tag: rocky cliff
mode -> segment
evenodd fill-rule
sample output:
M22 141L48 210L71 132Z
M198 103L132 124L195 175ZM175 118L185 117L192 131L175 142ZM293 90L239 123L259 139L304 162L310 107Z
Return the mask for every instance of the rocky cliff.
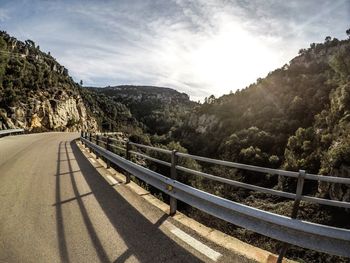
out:
M0 129L22 128L30 132L59 131L99 130L98 129L97 123L94 118L89 115L80 95L72 96L68 96L66 92L63 91L59 99L41 97L41 99L33 98L28 98L28 103L19 103L18 105L11 107L6 111L5 109L0 109ZM42 95L40 91L38 95Z
M81 95L82 89L72 79L68 74L68 70L62 66L49 54L41 52L39 47L35 45L34 41L29 40L22 42L10 36L5 32L0 32L0 129L19 128L23 128L29 132L54 131L77 131L83 129L98 130L98 125L91 111L87 109Z

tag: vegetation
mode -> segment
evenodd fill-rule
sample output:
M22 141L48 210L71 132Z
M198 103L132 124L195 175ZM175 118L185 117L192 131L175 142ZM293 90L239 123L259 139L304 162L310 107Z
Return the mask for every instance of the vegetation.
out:
M1 31L0 34L0 108L8 109L10 107L15 105L19 102L28 103L28 97L32 97L35 92L42 91L46 91L52 93L56 92L55 87L59 87L60 91L67 90L69 95L77 94L77 88L75 84L68 75L68 70L58 64L53 57L40 51L40 47L35 44L32 40L28 40L23 43L10 36L5 32Z
M0 36L0 129L3 116L2 111L9 115L15 105L30 104L29 98L41 99L54 96L58 101L63 91L70 96L80 96L88 110L89 117L95 118L101 131L119 131L135 142L204 156L255 165L297 171L302 168L308 172L334 176L350 177L350 39L340 40L327 37L324 43L317 44L313 43L306 49L301 49L298 56L282 67L270 73L244 89L216 98L212 95L202 104L191 102L187 95L168 88L137 86L121 86L101 88L86 88L76 83L70 78L66 69L58 64L53 57L40 51L33 41L20 42L1 31ZM211 193L258 208L285 215L290 215L292 205L291 201L214 182L194 176L179 174L179 180ZM179 159L181 165L223 177L261 186L288 191L295 191L295 180L225 168L220 166ZM213 218L182 204L182 211L203 222L264 248L277 252L279 246L277 242ZM350 228L349 211L301 202L299 218L314 222ZM350 186L324 183L308 182L305 186L305 194L350 202ZM302 258L308 262L343 262L347 260L297 248L289 249L287 256L298 260ZM142 164L165 175L169 175L169 168L144 160ZM169 161L168 155L147 151L151 156ZM71 117L66 126L75 126L80 120ZM350 35L350 29L345 32Z
M201 105L193 105L191 110L178 119L172 127L159 131L145 128L144 132L149 132L150 143L166 145L170 149L176 145L169 145L170 142L178 142L184 150L195 154L249 164L295 171L303 169L310 173L317 173L334 176L350 177L350 129L350 88L350 40L338 40L327 37L323 44L311 44L310 48L301 50L299 55L281 68L269 73L267 77L242 90L217 98L211 96ZM220 196L265 210L289 216L291 212L292 202L284 199L244 190L203 179L201 180L188 177L184 182ZM232 179L271 188L295 191L295 180L247 172L210 165L196 163L191 165L205 172ZM350 228L349 221L343 219L349 217L348 211L303 202L298 217L314 222ZM198 219L248 241L276 252L278 251L278 243L255 234L237 228L209 217L201 212L184 206L183 211ZM315 182L306 182L304 194L346 201L350 201L350 187L333 184L319 184ZM308 262L331 261L343 262L347 260L309 251L303 256ZM287 256L300 260L304 250L297 248L290 249ZM151 168L165 174L169 172L166 168L153 164L149 164ZM146 105L146 111L149 118L158 117L155 109L148 111ZM142 122L146 119L134 112L135 118ZM139 104L138 109L142 110L143 104ZM168 157L163 156L164 161Z
M181 125L190 111L195 105L197 104L189 100L188 94L181 93L169 88L165 88L149 86L122 86L99 88L89 88L88 90L109 98L115 102L124 104L129 109L132 116L138 120L144 132L153 135L155 134L171 136L170 132Z
M92 90L84 88L82 87L80 91L85 104L90 110L94 117L97 121L101 130L104 131L117 131L126 132L129 134L143 134L142 130L139 126L141 125L132 115L129 109L122 103L117 101L112 97L110 97L102 93L96 92Z

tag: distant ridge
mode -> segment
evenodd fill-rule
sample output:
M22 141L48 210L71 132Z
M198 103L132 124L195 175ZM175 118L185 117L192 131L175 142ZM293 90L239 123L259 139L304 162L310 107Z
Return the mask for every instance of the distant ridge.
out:
M101 92L102 88L105 94L106 91L113 91L123 93L130 93L128 94L138 93L138 94L142 93L155 94L153 93L162 94L182 94L182 96L186 95L186 96L189 100L189 96L185 93L180 92L172 88L167 87L163 87L146 85L115 85L117 86L96 87L86 87L86 88Z
M153 99L159 100L163 102L186 103L190 103L190 98L186 93L182 93L174 89L166 87L151 86L131 85L116 85L118 86L96 87L85 87L88 89L110 96L117 97L125 99L130 99L134 101L147 100L155 100Z

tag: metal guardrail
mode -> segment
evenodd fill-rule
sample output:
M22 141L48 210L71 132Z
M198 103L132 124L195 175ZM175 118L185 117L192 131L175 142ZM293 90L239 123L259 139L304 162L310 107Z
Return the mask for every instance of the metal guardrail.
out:
M170 214L175 214L178 199L213 216L263 235L294 245L344 257L350 257L350 230L312 223L296 219L299 206L301 200L328 205L350 208L350 203L307 196L302 195L304 179L350 184L350 178L340 178L327 176L307 174L305 171L293 172L248 165L212 159L158 148L126 141L125 155L126 159L110 151L113 146L109 138L105 136L104 147L98 145L102 137L89 135L82 133L81 141L94 152L97 156L106 158L108 167L112 162L127 172L127 182L131 181L129 173L164 192L170 196ZM226 199L211 194L182 183L176 180L177 171L186 172L220 182L252 190L280 196L295 200L291 217L283 216L254 208ZM236 168L297 178L297 188L296 193L289 193L248 184L228 179L197 171L177 165L178 157L188 158ZM170 178L155 172L130 161L131 153L170 167ZM171 155L171 163L160 160L135 151L131 151L131 145L165 153ZM283 257L286 249L286 245L280 255L279 262Z
M24 129L9 129L5 130L0 130L0 137L6 135L10 135L20 133L24 133Z

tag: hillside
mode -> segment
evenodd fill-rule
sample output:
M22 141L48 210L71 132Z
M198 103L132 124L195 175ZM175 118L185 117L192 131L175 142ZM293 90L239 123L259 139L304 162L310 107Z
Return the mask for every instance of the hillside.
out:
M76 131L82 129L97 130L98 127L95 119L86 107L80 93L80 87L72 79L68 74L68 70L62 66L50 55L40 51L40 47L30 40L22 42L10 36L6 32L0 31L0 129L5 129L18 127L23 128L29 131L66 131L64 130Z
M4 32L0 32L0 129L20 127L32 132L55 131L122 131L134 141L220 159L268 167L295 170L304 169L309 173L317 173L335 176L350 177L350 40L338 40L327 37L324 43L310 45L309 49L301 49L298 56L282 67L275 70L244 89L216 98L212 95L201 104L190 101L188 95L163 87L125 85L105 88L83 87L73 81L67 70L50 55L42 52L31 39L22 43ZM290 216L291 201L227 186L197 177L179 175L179 180L220 196L265 210ZM276 189L295 191L295 181L268 175L259 174L180 160L184 166L231 179ZM216 220L198 211L194 211L184 205L179 209L200 221L234 235L244 240L272 251L277 251L276 242ZM335 209L325 206L302 203L300 218L315 222L349 228L349 212L342 209ZM322 184L307 182L304 194L346 201L350 201L350 187L333 184ZM344 262L340 259L308 251L303 257L310 262L329 260ZM288 252L290 257L298 259L306 251L299 248L293 248ZM166 175L169 169L149 162L151 168Z
M193 107L194 103L190 101L188 95L168 88L145 86L121 86L101 88L83 88L70 77L66 68L58 63L50 53L46 54L32 40L20 41L1 30L0 35L0 129L21 128L31 132L76 130L109 131L121 130L131 135L137 135L142 137L144 132L152 134L167 134L172 127L177 127L183 118L184 112Z
M130 135L137 136L146 142L166 145L172 142L178 142L192 153L228 160L270 167L279 167L291 170L305 169L309 172L349 176L349 143L350 97L349 93L350 51L350 40L339 40L328 37L323 44L311 44L309 49L300 49L300 54L286 65L270 73L264 78L244 89L216 99L212 96L206 99L204 104L198 104L189 100L188 95L169 88L127 85L101 88L83 87L74 82L68 74L68 70L62 66L49 54L42 53L32 40L21 42L10 36L5 32L0 32L0 129L20 127L30 131L73 130L81 130L123 131ZM347 189L337 189L336 194L333 186L313 186L307 190L347 201L350 195ZM262 180L253 176L243 177L244 180L281 188L289 188L289 184L281 180Z
M310 173L316 173L334 176L350 177L350 39L341 41L327 37L324 43L310 45L309 49L301 49L298 56L282 67L270 73L249 86L232 94L224 95L219 98L212 96L205 99L205 104L195 106L178 128L172 130L171 137L163 138L162 143L176 141L177 145L173 143L168 144L169 149L175 148L195 154L226 160L261 166L297 171L303 169ZM276 198L272 196L218 183L198 177L192 178L187 176L182 180L208 192L251 206L290 217L292 202L282 198ZM190 164L204 172L231 179L270 188L295 192L296 180L257 173L225 168L216 165ZM243 240L272 251L278 252L279 243L243 229L238 228L193 209L184 206L183 212L211 227L218 228ZM303 202L297 218L318 223L340 227L350 228L349 211L328 206ZM350 187L345 185L314 182L306 181L303 194L350 202ZM288 257L305 262L346 262L348 260L294 247L287 252ZM158 171L167 172L160 167L155 166Z
M88 90L107 97L116 103L125 105L129 109L131 114L140 124L143 131L152 135L156 134L160 135L167 134L173 129L180 126L190 111L197 103L190 100L188 95L169 88L150 86L141 86L124 85L120 86L97 88L89 87Z
M101 93L121 99L123 99L123 102L134 101L140 102L147 100L158 100L164 103L190 103L189 97L186 93L181 93L173 89L164 87L148 86L121 85L116 86L109 86L101 88L93 87L88 87L88 88Z
M324 44L311 44L310 48L301 50L299 55L288 64L268 74L267 78L259 79L255 83L244 89L216 99L212 97L206 100L204 104L196 108L192 114L182 126L174 132L174 137L192 152L206 155L223 159L271 167L281 167L291 170L305 169L312 173L330 173L334 175L342 173L349 176L350 156L349 134L350 108L350 40L340 40L327 38ZM337 171L341 167L342 171ZM350 197L348 192L347 199Z

